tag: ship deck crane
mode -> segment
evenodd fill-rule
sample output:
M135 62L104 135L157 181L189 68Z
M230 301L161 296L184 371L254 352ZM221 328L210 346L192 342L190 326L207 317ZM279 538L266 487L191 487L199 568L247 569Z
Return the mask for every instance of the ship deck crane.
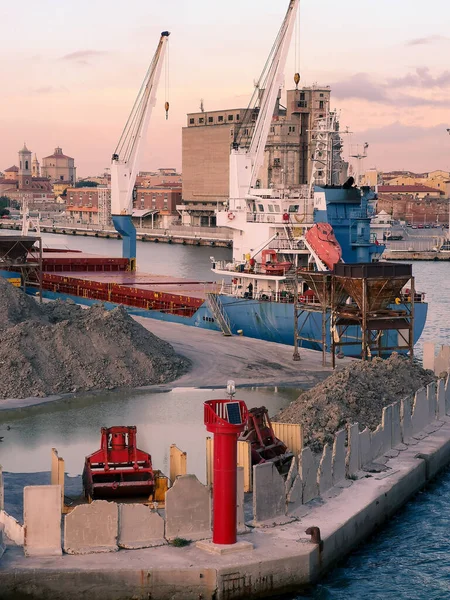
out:
M139 163L142 147L142 143L146 136L152 110L156 103L156 94L162 68L165 53L170 33L164 30L161 35L158 45L135 102L127 121L111 160L111 210L114 227L123 238L123 257L129 259L129 267L133 272L136 268L136 230L132 221L133 191L139 167ZM168 109L168 105L166 101L166 114Z
M260 90L264 89L259 106L258 114L249 148L239 148L239 138L245 125L245 118L235 136L233 145L230 155L230 179L229 183L230 199L229 209L233 210L241 206L241 200L250 195L255 187L259 171L263 164L265 149L279 92L283 82L285 67L300 0L290 0L286 15L257 85L251 103L259 94ZM247 115L254 113L254 109L248 108Z

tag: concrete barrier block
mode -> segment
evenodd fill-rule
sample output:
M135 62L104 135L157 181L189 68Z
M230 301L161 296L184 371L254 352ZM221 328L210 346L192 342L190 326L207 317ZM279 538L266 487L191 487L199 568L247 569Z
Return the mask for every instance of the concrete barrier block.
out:
M429 422L429 413L428 408L427 393L425 388L420 388L416 393L414 397L414 404L412 414L412 421L413 435L420 433L425 427Z
M265 521L285 514L286 499L285 492L285 482L272 462L269 462L253 466L253 516L255 521Z
M426 388L427 393L428 411L428 423L432 423L436 418L437 409L436 386L435 382L430 382Z
M382 413L383 443L383 454L389 451L392 447L391 443L392 433L392 405L387 405L389 406L384 407Z
M7 538L15 544L20 546L24 546L24 526L19 523L18 521L3 510L0 510L0 522L4 527L4 532Z
M348 434L348 442L346 460L346 472L347 476L355 475L360 468L360 458L359 435L359 424L354 424L347 426Z
M332 472L332 448L330 444L326 444L323 449L322 455L319 466L317 474L317 482L319 490L319 495L322 495L332 487L333 487Z
M435 361L435 346L434 342L424 342L423 347L423 368L428 370L434 371Z
M178 537L193 540L199 540L211 537L211 495L209 489L200 482L195 475L188 474L177 478L172 486L166 493L166 537L169 541Z
M384 428L382 424L380 424L375 431L370 433L370 444L371 448L372 460L374 460L380 456L384 454L386 445L385 440L385 433Z
M371 449L370 431L367 427L361 432L359 432L360 461L362 468L373 460Z
M347 431L345 430L341 430L336 432L333 444L332 465L333 486L345 479L346 467L345 463L346 457L346 447L345 447Z
M318 497L319 494L317 482L317 468L311 449L308 447L302 450L299 456L299 474L302 479L302 488L303 486L302 501L304 505L311 500Z
M291 488L298 474L298 465L296 456L294 456L291 462L289 470L286 478L285 489L286 496L288 495Z
M445 379L439 379L437 383L437 418L440 419L444 418L446 415L445 387Z
M118 546L127 549L134 549L159 546L163 545L167 543L164 537L164 519L157 512L142 504L119 504Z
M58 556L62 555L61 541L61 489L59 485L49 486L28 486L24 488L24 551L26 556Z
M6 548L4 540L4 528L3 524L0 524L0 560L3 555L5 551Z
M287 512L293 511L297 508L302 505L303 489L303 484L300 475L297 475L286 498L287 502Z
M442 373L446 372L448 373L450 369L450 346L446 346L442 345L440 349L438 356L435 358L434 369L435 374L439 376Z
M237 531L241 532L246 530L245 524L244 507L244 467L237 467Z
M412 397L406 397L401 400L401 419L402 441L403 443L407 443L411 439L413 434L412 417Z
M396 402L392 404L392 419L391 442L391 448L398 446L402 442L401 423L401 407L400 402Z
M118 536L118 504L102 500L98 500L88 504L76 506L73 511L66 515L64 521L64 551L69 554L83 554L113 552L118 550L117 540Z
M445 388L445 393L446 411L446 415L450 415L450 374L448 374L446 379Z

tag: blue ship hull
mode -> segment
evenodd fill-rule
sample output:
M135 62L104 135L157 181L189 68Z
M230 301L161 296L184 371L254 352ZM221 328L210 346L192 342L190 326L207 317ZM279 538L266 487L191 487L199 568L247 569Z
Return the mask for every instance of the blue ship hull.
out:
M293 346L294 342L293 328L294 318L294 304L267 302L249 299L240 299L222 295L218 297L230 322L232 333L237 334L241 331L244 336ZM177 315L125 306L126 310L133 315L192 326L215 331L221 331L205 302L192 317L184 317ZM302 336L311 340L322 340L322 313L304 313L299 316L298 328ZM346 341L355 341L354 345L343 346L342 352L347 356L359 357L361 352L361 336L360 329L355 326L349 328L346 337ZM428 303L415 303L414 344L418 341L425 327ZM43 290L43 296L49 299L71 299L77 303L89 306L99 302L96 300L47 291ZM398 331L384 331L381 341L381 348L386 348L398 345ZM318 342L303 340L299 346L315 350L322 350L322 345ZM109 309L115 308L117 304L105 302L104 306ZM330 348L330 332L327 326L327 347ZM400 304L396 309L403 308Z

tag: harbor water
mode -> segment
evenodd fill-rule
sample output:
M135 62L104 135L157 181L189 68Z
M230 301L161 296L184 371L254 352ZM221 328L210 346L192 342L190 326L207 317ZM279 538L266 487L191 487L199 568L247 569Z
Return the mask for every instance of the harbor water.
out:
M81 473L83 457L99 447L99 427L120 423L137 425L142 447L151 449L155 467L167 472L169 447L172 442L188 453L188 469L205 481L204 448L205 431L203 426L202 405L206 399L224 396L220 390L178 389L159 393L142 391L132 393L112 392L90 395L17 412L8 423L11 427L0 448L0 463L6 471L31 472L49 469L50 447L56 447L66 461L66 470L73 475ZM320 583L307 592L275 597L271 600L332 600L363 599L434 600L450 598L450 555L447 542L448 518L448 499L450 495L450 470L414 499L367 543L359 548ZM162 273L211 281L217 278L210 270L210 256L223 260L232 259L229 249L146 243L138 245L138 266L144 272ZM417 290L425 292L429 307L427 325L415 352L420 355L423 342L450 343L450 292L449 265L444 262L415 262L413 268ZM98 254L114 256L121 256L121 241L46 234L44 242L55 247L68 247ZM246 388L239 391L239 396L251 406L266 404L271 415L297 396L296 389ZM0 435L4 435L6 423L0 416Z

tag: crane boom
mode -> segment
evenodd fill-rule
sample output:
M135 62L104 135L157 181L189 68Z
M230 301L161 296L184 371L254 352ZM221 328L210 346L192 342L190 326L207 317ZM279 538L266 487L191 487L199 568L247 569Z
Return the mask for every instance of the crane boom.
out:
M237 200L246 197L255 185L259 171L264 162L264 154L279 90L283 82L284 72L288 53L300 0L290 0L287 12L269 57L270 66L265 77L266 67L258 83L258 87L264 90L261 100L259 113L255 125L249 149L233 148L230 155L230 200Z
M156 102L156 93L162 67L165 51L170 33L166 31L161 33L158 45L131 112L111 160L111 209L112 215L131 215L132 209L132 194L139 166L142 143L146 136L152 109Z

